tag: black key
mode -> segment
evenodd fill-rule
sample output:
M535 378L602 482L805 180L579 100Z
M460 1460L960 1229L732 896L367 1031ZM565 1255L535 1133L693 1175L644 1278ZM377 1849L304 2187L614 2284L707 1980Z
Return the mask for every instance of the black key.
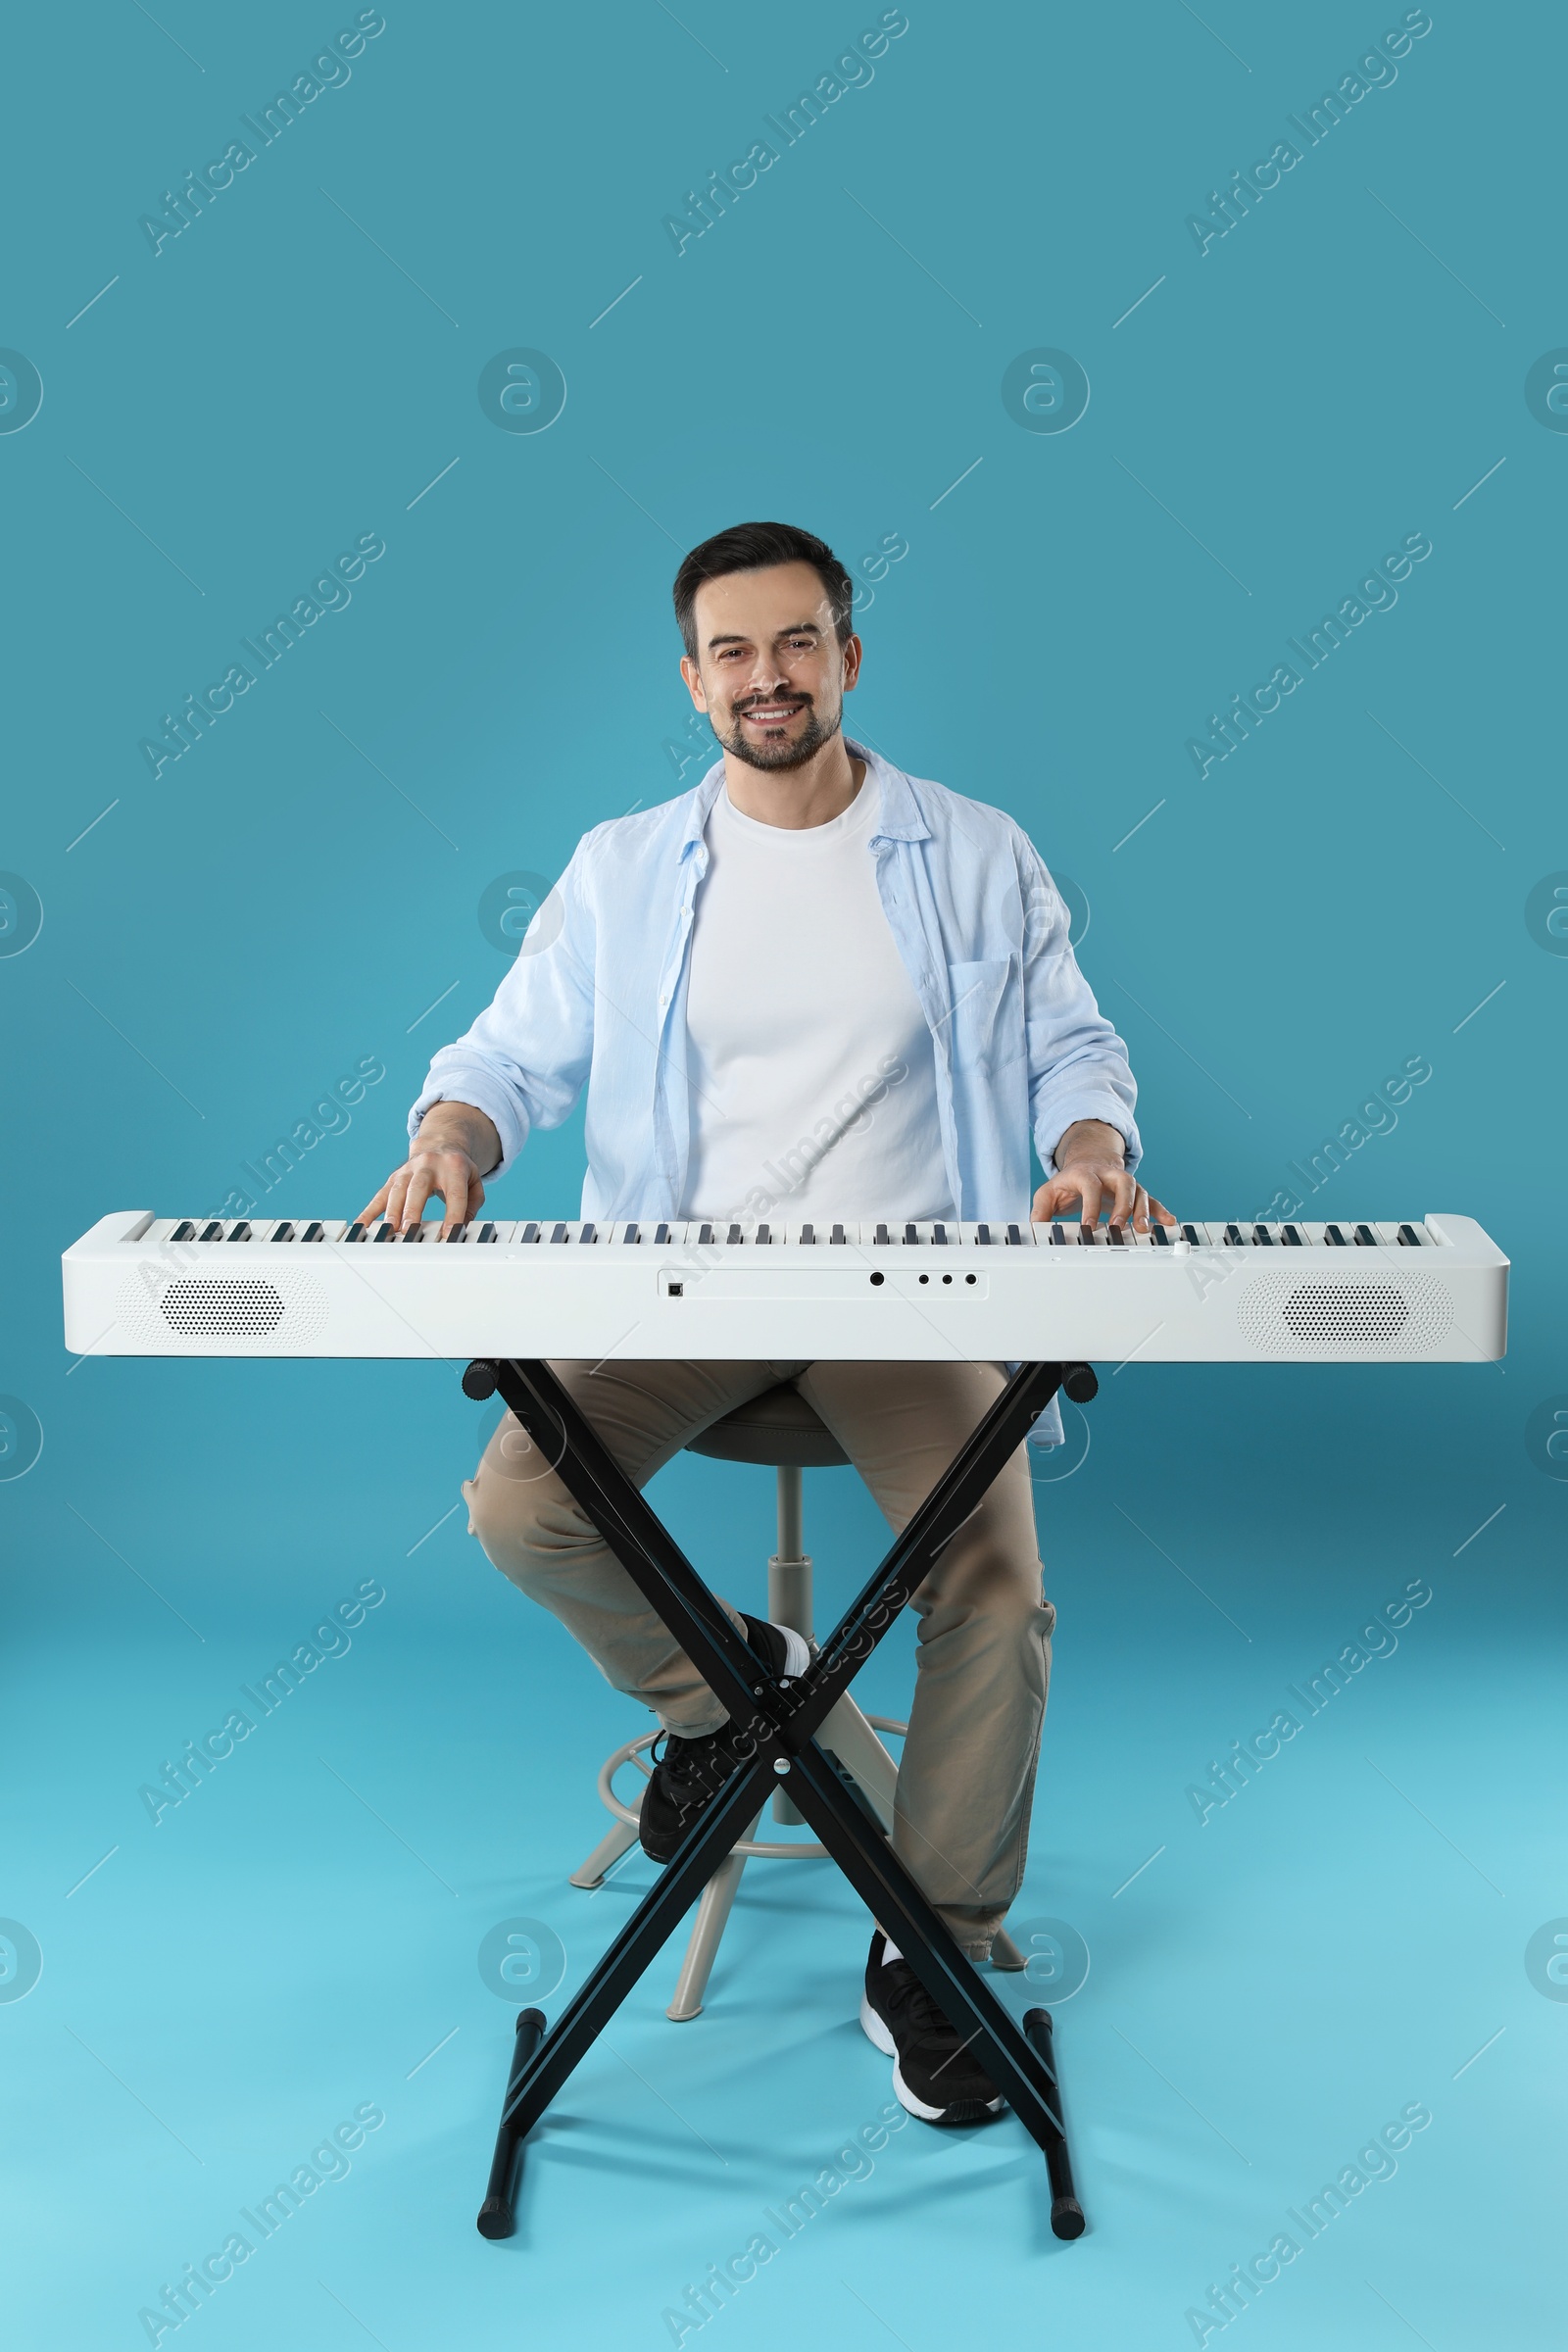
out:
M449 1244L463 1244L469 1229L468 1220L451 1229L445 1236L445 1241ZM537 1238L537 1227L534 1234Z
M904 1241L906 1246L918 1245L919 1238L916 1224L906 1222L904 1234Z
M771 1245L771 1233L769 1224L762 1223L758 1226L755 1239L759 1245Z
M290 1223L283 1223L274 1232L270 1239L275 1243L281 1242L286 1243L294 1240L294 1226Z
M1052 1245L1056 1247L1069 1246L1067 1231L1061 1223L1057 1221L1053 1223L1051 1239Z
M655 1246L666 1246L670 1239L670 1229L668 1223L661 1223L656 1227Z
M1121 1225L1112 1223L1107 1227L1107 1240L1109 1245L1113 1247L1127 1247L1125 1227Z
M981 1223L977 1225L976 1239L979 1246L992 1246L992 1236L990 1227L988 1223Z
M230 1242L246 1242L252 1239L252 1228L248 1222L241 1221L234 1226L227 1237Z
M553 1228L550 1242L554 1245L564 1245L567 1239L566 1225L563 1222L557 1222Z
M699 1241L699 1246L711 1246L713 1242L713 1229L711 1223L704 1223L700 1226Z
M199 1239L205 1242L220 1239L222 1234L222 1228L220 1220L213 1220L208 1223L200 1234Z
M636 1223L631 1223L626 1226L623 1238L623 1243L629 1245L635 1245L640 1243L640 1229Z
M490 1221L482 1225L477 1238L480 1244L494 1244L497 1239L497 1226Z
M730 1246L737 1246L742 1244L744 1239L742 1228L739 1223L732 1222L728 1227L727 1242Z
M1229 1222L1225 1228L1225 1241L1228 1246L1243 1246L1244 1240L1240 1227L1235 1222Z
M541 1231L541 1226L536 1220L525 1224L520 1240L525 1244L536 1244L540 1241Z
M578 1242L582 1245L593 1245L597 1239L597 1230L595 1224L591 1222L584 1222L579 1229Z
M1273 1246L1274 1238L1263 1223L1256 1223L1253 1228L1253 1241L1255 1246Z
M1398 1226L1397 1237L1399 1246L1421 1246L1421 1238L1417 1231L1408 1222Z
M412 1244L420 1244L424 1241L426 1229L423 1221L409 1228L400 1236L405 1245Z
M1181 1228L1183 1236L1190 1246L1201 1246L1201 1241L1197 1225L1190 1223L1184 1223Z
M321 1242L324 1238L324 1226L319 1222L312 1222L301 1237L303 1243Z
M1166 1248L1171 1247L1167 1230L1163 1224L1156 1220L1152 1223L1151 1232L1152 1245L1157 1248Z
M832 1225L830 1236L830 1245L843 1245L846 1241L845 1227L840 1223L836 1223Z
M1288 1223L1281 1228L1283 1241L1286 1246L1298 1247L1302 1246L1302 1238L1298 1227L1294 1224Z
M1095 1227L1083 1225L1080 1221L1077 1238L1079 1246L1095 1246L1098 1239L1098 1233Z
M1016 1223L1009 1223L1006 1232L1007 1245L1012 1246L1022 1246L1022 1237L1020 1229Z
M935 1223L933 1229L933 1246L947 1246L947 1237L945 1223Z
M172 1242L185 1242L195 1238L196 1228L191 1220L182 1220L170 1237Z
M347 1243L359 1243L364 1241L366 1237L366 1227L362 1222L356 1221L349 1226L344 1238Z
M377 1244L388 1243L396 1238L396 1228L388 1221L383 1221L379 1225L377 1230L373 1237L373 1241Z
M800 1240L803 1245L815 1245L814 1223L807 1223L802 1227Z
M1362 1223L1354 1227L1354 1241L1357 1246L1369 1247L1377 1247L1377 1237L1369 1225Z
M1344 1235L1338 1225L1330 1224L1325 1227L1325 1241L1329 1246L1342 1247L1347 1246Z
M875 1246L884 1247L891 1246L888 1226L884 1223L878 1223L875 1228Z

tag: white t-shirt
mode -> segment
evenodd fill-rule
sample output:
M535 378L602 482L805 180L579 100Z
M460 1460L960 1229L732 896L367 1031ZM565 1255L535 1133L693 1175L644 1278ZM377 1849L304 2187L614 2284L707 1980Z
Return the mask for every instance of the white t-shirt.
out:
M718 1220L946 1219L953 1215L938 1127L932 1037L881 906L869 846L881 790L868 775L851 808L824 825L795 831L764 824L740 812L721 789L707 823L709 869L700 890L691 952L687 1011L692 1135L683 1216Z

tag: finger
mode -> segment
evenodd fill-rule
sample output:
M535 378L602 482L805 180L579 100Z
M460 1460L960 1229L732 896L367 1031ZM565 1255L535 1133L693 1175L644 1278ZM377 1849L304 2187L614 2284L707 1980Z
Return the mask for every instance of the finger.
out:
M1149 1196L1141 1185L1137 1191L1132 1219L1134 1230L1141 1234L1147 1234L1149 1230Z
M395 1227L399 1221L410 1173L410 1168L406 1165L393 1173L386 1189L386 1199L382 1213L383 1217Z
M1098 1225L1102 1204L1102 1182L1097 1172L1085 1169L1078 1180L1081 1204L1081 1224L1091 1230Z
M1148 1198L1149 1213L1166 1226L1175 1226L1178 1220L1172 1211L1151 1194Z
M1078 1176L1073 1171L1059 1171L1040 1188L1032 1208L1032 1220L1040 1222L1049 1221L1061 1210L1073 1204L1080 1198L1081 1188Z
M428 1161L422 1159L412 1171L405 1191L401 1214L397 1220L399 1232L406 1232L421 1220L425 1203L434 1192L445 1192L438 1166L432 1167Z
M367 1224L381 1217L385 1208L391 1185L390 1178L374 1196L369 1203L359 1212L356 1222Z
M462 1160L440 1187L444 1203L442 1238L460 1229L473 1217L482 1201L482 1189L468 1162Z
M1124 1227L1128 1216L1134 1207L1139 1189L1135 1178L1123 1169L1108 1180L1107 1193L1109 1200L1108 1222Z
M1092 1191L1098 1204L1098 1185L1095 1179L1083 1169L1074 1168L1058 1172L1047 1189L1049 1205L1048 1216L1084 1211L1084 1205Z

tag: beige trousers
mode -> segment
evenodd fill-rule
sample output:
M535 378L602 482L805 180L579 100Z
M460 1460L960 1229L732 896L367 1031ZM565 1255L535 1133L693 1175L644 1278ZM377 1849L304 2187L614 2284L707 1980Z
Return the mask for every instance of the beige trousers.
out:
M983 1958L1024 1873L1030 1808L1048 1688L1054 1609L1043 1596L1028 1466L1020 1446L915 1594L918 1675L899 1775L894 1846L969 1957ZM639 1487L710 1422L787 1379L839 1440L895 1532L902 1528L1001 1390L1004 1375L995 1364L691 1362L558 1363L551 1365L621 1466ZM473 1532L493 1564L561 1620L615 1688L646 1702L667 1730L693 1736L716 1730L726 1713L514 1418L506 1412L466 1494Z

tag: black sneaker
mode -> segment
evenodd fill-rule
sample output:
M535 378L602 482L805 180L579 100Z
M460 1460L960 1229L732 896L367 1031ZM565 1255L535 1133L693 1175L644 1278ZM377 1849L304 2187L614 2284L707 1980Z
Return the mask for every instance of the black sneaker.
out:
M972 2043L956 2032L905 1959L883 1960L886 1939L879 1930L872 1937L860 2012L861 2027L878 2049L894 2058L893 2089L906 2111L932 2124L969 2124L988 2120L1002 2112L1004 2102L979 2061Z
M654 1861L668 1863L693 1825L730 1778L738 1761L736 1728L728 1721L712 1734L690 1739L666 1732L662 1754L657 1757L639 1808L639 1836L643 1849ZM793 1680L806 1672L811 1656L806 1638L793 1630L742 1614L747 1641L775 1677Z

